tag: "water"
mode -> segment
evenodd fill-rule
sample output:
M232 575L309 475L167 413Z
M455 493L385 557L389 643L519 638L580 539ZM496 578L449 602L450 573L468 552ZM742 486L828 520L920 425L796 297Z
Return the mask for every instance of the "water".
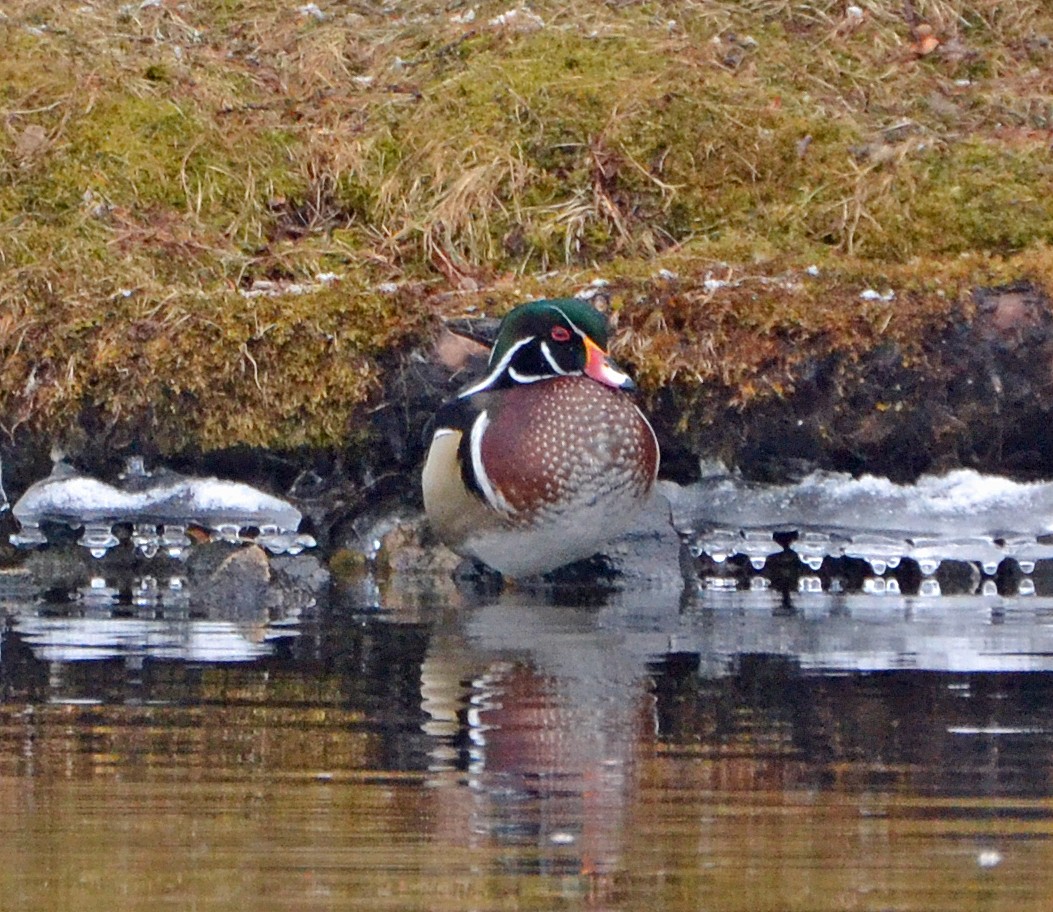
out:
M158 578L134 588L99 575L72 601L6 590L0 654L0 909L514 910L1020 910L1048 908L1053 866L1053 598L991 595L919 596L642 586L623 591L511 589L496 596L456 590L443 579L378 579L304 603L228 608Z
M501 592L455 587L445 574L368 575L345 589L329 587L292 506L237 483L185 478L133 465L116 486L59 469L15 503L25 546L61 525L79 529L80 543L30 552L0 578L0 910L104 909L403 910L690 910L812 912L824 910L1023 910L1048 908L1053 880L1053 563L1045 510L1052 489L962 473L907 489L873 480L811 475L799 485L759 489L725 477L688 491L668 489L680 539L657 504L646 527L614 554L625 572L622 585L510 586Z

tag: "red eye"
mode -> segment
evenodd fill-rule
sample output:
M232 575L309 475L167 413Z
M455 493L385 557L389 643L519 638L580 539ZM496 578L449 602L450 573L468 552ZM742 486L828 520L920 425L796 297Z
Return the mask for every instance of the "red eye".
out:
M550 334L552 339L557 342L562 343L569 341L571 337L571 332L566 328L562 326L554 326L552 329Z

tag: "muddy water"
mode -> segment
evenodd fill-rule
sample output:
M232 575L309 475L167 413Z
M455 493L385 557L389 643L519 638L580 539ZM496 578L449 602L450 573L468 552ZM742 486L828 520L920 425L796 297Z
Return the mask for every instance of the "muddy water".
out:
M585 590L468 596L409 582L398 589L343 592L293 616L173 610L7 599L0 663L0 909L507 910L1021 910L1050 908L1053 885L1053 601L1041 598L780 597L771 593L692 593L658 588L608 594Z

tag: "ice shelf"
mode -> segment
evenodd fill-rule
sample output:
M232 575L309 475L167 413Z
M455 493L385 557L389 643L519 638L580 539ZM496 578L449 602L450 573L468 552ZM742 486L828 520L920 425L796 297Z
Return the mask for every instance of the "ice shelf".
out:
M190 477L162 468L147 472L141 458L132 458L117 485L84 474L62 460L55 462L51 475L31 485L11 509L21 529L10 537L13 544L22 547L42 545L48 541L44 526L48 523L83 529L79 543L99 558L121 543L118 533L123 526L131 527L130 541L139 552L150 558L161 552L173 557L184 557L192 542L186 531L191 526L206 530L212 539L234 542L252 541L273 553L295 554L315 544L313 537L297 532L303 515L288 502L243 483L209 478Z
M941 476L924 476L911 486L868 475L857 478L840 473L815 472L793 484L765 485L748 482L716 466L701 481L686 488L668 484L663 489L671 504L673 523L691 556L720 567L736 556L757 574L765 569L773 556L793 552L807 571L818 572L825 561L851 559L866 563L871 578L883 578L909 560L922 580L917 589L921 594L938 594L939 586L932 578L944 562L966 562L975 566L980 578L993 576L1010 560L1018 576L1032 574L1038 561L1053 559L1053 482L1023 483L970 470L957 470ZM864 591L898 591L898 580L864 583ZM815 587L819 579L802 577L800 585ZM1025 580L1018 591L1026 595L1034 588Z

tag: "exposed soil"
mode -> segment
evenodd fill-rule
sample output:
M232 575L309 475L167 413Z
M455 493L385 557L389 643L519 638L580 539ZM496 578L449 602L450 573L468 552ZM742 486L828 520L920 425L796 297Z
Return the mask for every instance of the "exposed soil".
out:
M1027 282L975 292L975 318L954 321L938 334L920 340L921 357L908 357L896 342L880 345L862 355L835 351L803 359L791 395L740 409L717 403L703 415L690 415L685 433L675 432L684 422L675 396L659 396L654 418L666 444L666 470L672 477L688 478L699 456L718 456L756 480L782 480L816 467L849 472L885 475L897 481L911 481L922 473L969 467L1026 478L1053 477L1053 428L1049 419L1053 400L1053 321L1045 294Z

